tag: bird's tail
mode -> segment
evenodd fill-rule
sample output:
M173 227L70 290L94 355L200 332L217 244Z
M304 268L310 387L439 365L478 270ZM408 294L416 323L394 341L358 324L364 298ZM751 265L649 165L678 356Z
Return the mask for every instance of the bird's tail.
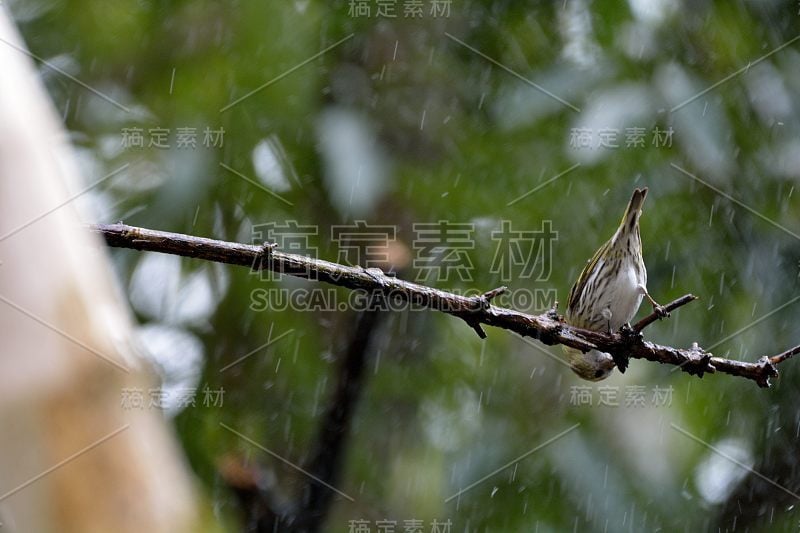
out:
M562 349L565 354L571 368L580 378L590 381L599 381L605 379L610 376L615 366L613 359L609 354L595 350L590 350L584 353L579 350L563 345Z
M643 204L647 195L648 189L645 187L641 189L635 189L620 223L620 226L625 228L629 231L633 229L638 222Z

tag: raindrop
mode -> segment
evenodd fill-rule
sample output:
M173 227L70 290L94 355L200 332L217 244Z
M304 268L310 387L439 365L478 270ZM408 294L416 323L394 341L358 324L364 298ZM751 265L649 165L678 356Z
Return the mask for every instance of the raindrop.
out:
M375 360L374 371L375 376L378 372L379 367L381 358L382 350L377 350L377 352Z

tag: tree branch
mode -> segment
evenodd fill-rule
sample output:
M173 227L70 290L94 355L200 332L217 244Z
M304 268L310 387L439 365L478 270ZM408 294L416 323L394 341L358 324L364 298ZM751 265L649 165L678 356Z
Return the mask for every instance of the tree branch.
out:
M655 310L649 315L645 317L635 324L632 328L634 332L639 333L646 327L655 321L669 316L669 313L676 309L699 298L691 294L687 294L662 307L659 309Z
M536 339L547 345L560 344L585 351L595 349L614 355L674 365L687 373L701 377L705 374L719 372L752 380L762 387L769 387L771 378L779 376L776 365L800 353L800 345L773 357L764 356L754 363L716 357L695 344L688 349L660 345L644 340L639 332L664 314L654 312L628 330L609 334L581 329L565 324L563 317L552 311L537 316L491 305L491 299L505 291L505 287L494 289L477 296L468 297L406 281L387 275L379 269L347 266L276 250L272 243L260 246L228 242L117 224L91 226L92 230L102 235L110 246L165 253L272 271L363 291L449 314L462 319L484 339L485 335L481 325L493 326ZM669 312L695 299L694 295L686 295L662 308Z

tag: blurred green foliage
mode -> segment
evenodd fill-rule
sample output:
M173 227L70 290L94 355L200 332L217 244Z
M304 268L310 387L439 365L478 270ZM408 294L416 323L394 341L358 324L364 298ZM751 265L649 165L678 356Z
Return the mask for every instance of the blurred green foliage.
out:
M800 34L796 2L509 2L453 2L447 15L434 16L427 0L422 17L403 17L405 1L396 2L397 17L377 17L377 2L297 0L264 2L27 0L8 3L32 52L129 108L126 113L40 63L42 76L79 149L89 183L127 162L132 166L91 193L97 219L230 240L251 241L260 224L295 221L320 228L310 242L324 259L338 260L329 227L358 220L398 226L398 240L413 258L414 224L443 220L474 225L470 280L451 276L434 284L453 290L488 289L505 281L490 272L495 245L490 236L507 219L518 229L537 229L548 219L557 233L548 280L512 279L511 289L554 290L562 303L582 264L613 231L633 187L651 188L641 227L651 293L662 303L690 291L702 298L646 332L651 340L680 347L697 342L721 355L750 360L797 344L800 211L794 188L800 174L800 41L776 50ZM398 312L387 317L371 346L364 392L357 406L338 488L356 501L336 498L325 530L347 532L352 520L396 520L398 531L408 519L452 521L452 531L797 530L799 361L785 363L776 385L768 391L729 376L695 377L637 360L627 373L598 384L581 383L558 360L560 349L532 345L496 329L482 342L460 321L438 313ZM223 407L190 406L174 418L178 433L219 525L235 530L240 511L219 475L220 458L237 455L274 472L281 490L291 495L306 479L219 425L224 423L300 466L308 459L352 329L354 311L253 310L250 295L265 287L314 288L313 282L274 280L233 268L202 279L213 289L206 312L189 321L135 305L140 322L166 324L202 340L203 364L195 385L225 390ZM286 181L273 191L256 169L255 147L270 138L276 172ZM122 282L132 291L141 290L131 280L145 256L114 250ZM452 499L447 498L577 423L579 427ZM148 146L152 128L169 129L170 149ZM197 128L196 148L177 147L178 128ZM223 146L203 146L203 129L225 129ZM154 285L175 306L190 306L171 284ZM219 369L270 341L269 334L289 333L223 373ZM124 147L125 130L142 128L144 148ZM180 260L179 285L203 267L196 261ZM360 169L377 187L369 194L359 175L338 175L336 168ZM616 148L597 148L599 131L617 131ZM626 146L629 127L645 131L642 146ZM672 131L670 146L655 146L655 129ZM580 147L575 137L580 130L590 130L592 147ZM342 205L341 188L358 197L362 204ZM656 389L670 391L664 406L652 399ZM370 16L356 16L355 4L370 5ZM615 390L619 406L598 405ZM593 405L578 405L577 395L587 393ZM643 406L625 406L643 392ZM414 279L412 264L401 275Z

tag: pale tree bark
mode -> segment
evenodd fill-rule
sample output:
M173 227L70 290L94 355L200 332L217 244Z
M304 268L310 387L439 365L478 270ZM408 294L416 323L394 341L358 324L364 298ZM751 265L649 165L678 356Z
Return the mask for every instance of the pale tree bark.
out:
M40 81L35 65L6 11L0 7L0 257L0 493L0 532L165 532L198 531L191 478L171 431L159 410L124 410L120 402L124 389L156 387L154 378L132 348L132 321L99 239L82 229L72 199L90 180L80 180L65 131Z

